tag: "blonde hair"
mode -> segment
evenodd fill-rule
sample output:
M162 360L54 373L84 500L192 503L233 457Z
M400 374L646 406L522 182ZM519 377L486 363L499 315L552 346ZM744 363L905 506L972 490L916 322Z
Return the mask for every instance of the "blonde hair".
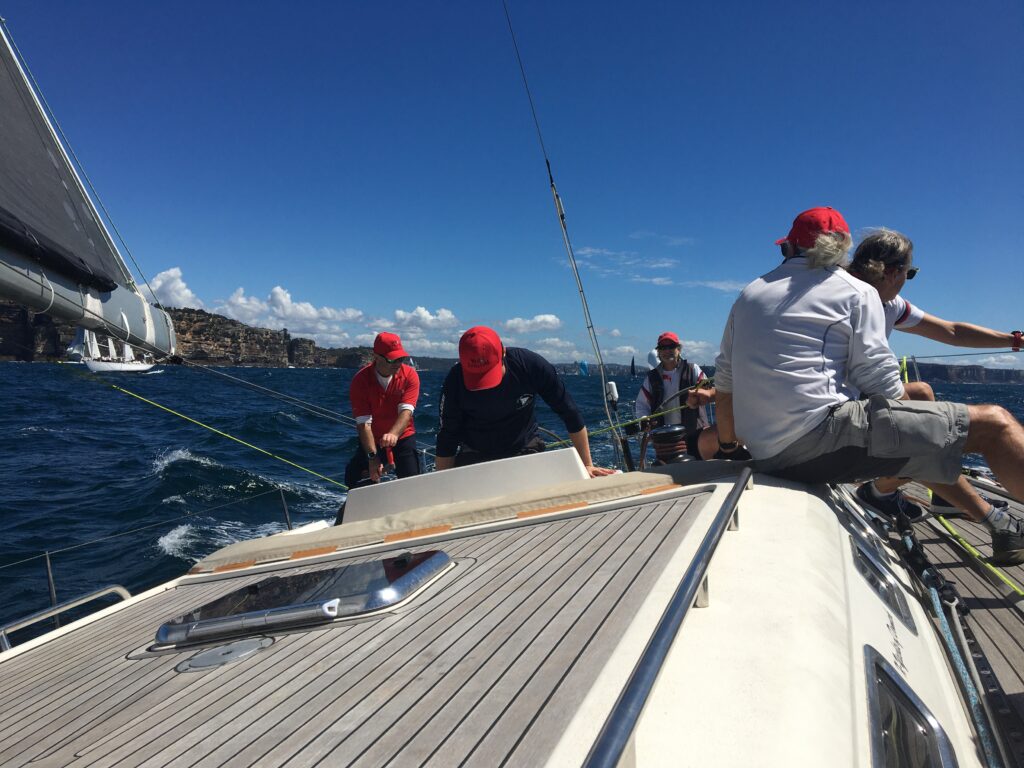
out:
M800 253L808 259L808 268L812 269L834 266L846 266L846 257L852 245L852 239L849 233L845 232L820 233L815 240L815 246Z
M854 254L853 260L848 268L850 272L872 285L880 283L888 266L895 264L909 265L912 259L913 243L904 234L884 228L880 228L873 231L860 242Z

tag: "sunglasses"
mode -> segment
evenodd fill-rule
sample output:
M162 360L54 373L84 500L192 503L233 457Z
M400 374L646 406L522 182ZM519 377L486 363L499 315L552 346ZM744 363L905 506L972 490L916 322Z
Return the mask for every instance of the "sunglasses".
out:
M409 359L408 357L401 357L389 360L385 357L381 355L378 355L383 363L390 365L399 365L407 363Z
M678 347L674 345L668 346L661 346L655 347L659 351L670 351L678 349Z
M914 278L919 271L919 268L915 267L912 267L907 270L907 279L910 280L914 279Z

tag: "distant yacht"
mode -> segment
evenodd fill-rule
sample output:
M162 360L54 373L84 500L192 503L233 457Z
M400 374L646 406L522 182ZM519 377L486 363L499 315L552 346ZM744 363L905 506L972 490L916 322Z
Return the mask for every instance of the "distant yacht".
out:
M133 348L127 343L123 343L121 356L118 355L112 338L106 337L107 354L101 354L100 346L95 333L87 329L79 328L74 340L67 350L68 360L84 363L91 372L147 372L156 364L151 360L136 358Z

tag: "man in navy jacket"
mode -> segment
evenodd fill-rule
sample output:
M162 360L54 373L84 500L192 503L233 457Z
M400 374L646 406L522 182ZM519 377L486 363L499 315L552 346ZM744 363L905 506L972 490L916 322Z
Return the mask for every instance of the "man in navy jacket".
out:
M441 398L435 469L440 470L545 450L534 414L535 399L539 395L563 421L573 444L591 477L608 474L614 470L595 467L591 458L587 431L575 403L552 365L540 355L524 348L505 348L494 330L482 325L468 330L459 341L460 362L451 369L444 383Z

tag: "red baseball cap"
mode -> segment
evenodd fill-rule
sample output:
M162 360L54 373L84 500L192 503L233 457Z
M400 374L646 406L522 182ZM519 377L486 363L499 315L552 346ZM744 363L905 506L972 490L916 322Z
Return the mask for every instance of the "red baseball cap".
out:
M841 214L836 210L830 207L815 207L799 214L794 221L788 236L775 241L776 246L787 241L803 249L813 248L819 235L834 232L850 233L849 226Z
M459 355L464 383L469 390L481 390L493 388L500 384L503 374L502 367L503 347L499 337L493 329L483 326L476 326L466 331L462 336L459 343Z
M396 334L385 332L377 334L373 346L373 351L389 360L409 356L402 346L400 337Z
M681 342L676 334L672 332L663 332L658 338L656 346L658 348L670 346L681 346Z

